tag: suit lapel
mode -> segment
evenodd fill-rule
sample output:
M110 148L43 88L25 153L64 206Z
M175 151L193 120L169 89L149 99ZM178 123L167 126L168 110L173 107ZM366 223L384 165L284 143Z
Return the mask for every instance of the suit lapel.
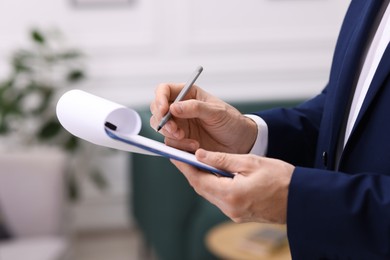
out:
M357 80L356 80L360 72L359 68L363 53L366 46L367 36L373 23L382 1L375 0L360 1L360 6L355 8L361 12L359 13L351 13L350 15L354 16L356 25L352 34L348 41L347 45L343 51L342 59L335 60L337 62L341 62L341 65L334 64L331 66L337 66L336 75L331 75L330 83L335 86L333 93L329 93L333 109L329 111L328 115L331 117L332 127L331 126L332 132L329 141L330 152L335 155L337 147L338 140L345 116L348 116L343 111L349 111L348 108ZM332 161L331 165L335 163Z

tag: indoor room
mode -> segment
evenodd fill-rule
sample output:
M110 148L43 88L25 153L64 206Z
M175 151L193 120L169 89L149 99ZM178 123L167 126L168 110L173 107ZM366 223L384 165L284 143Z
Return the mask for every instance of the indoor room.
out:
M71 90L78 89L132 109L139 114L142 126L139 134L164 143L164 136L150 126L150 106L155 97L155 88L162 83L185 83L197 67L202 66L203 70L195 84L214 96L234 106L243 114L279 107L292 107L320 93L328 82L336 41L350 1L328 0L324 1L238 0L35 0L1 0L0 5L0 243L0 260L104 260L255 259L291 259L285 224L236 223L217 207L196 193L183 175L167 158L134 153L106 147L79 138L66 131L57 118L56 105L61 96ZM86 107L99 113L101 107L84 102ZM70 116L82 115L84 107L74 109Z

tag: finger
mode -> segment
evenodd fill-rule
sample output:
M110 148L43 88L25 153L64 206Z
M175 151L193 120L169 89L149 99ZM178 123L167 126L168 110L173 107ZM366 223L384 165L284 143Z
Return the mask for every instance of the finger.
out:
M179 118L184 118L188 119L192 118L207 119L209 120L217 116L216 114L227 111L223 105L210 103L193 99L174 103L170 106L170 110L173 115Z
M175 160L171 160L172 163L178 168L180 172L182 172L190 184L195 190L202 195L204 193L202 187L204 186L203 183L208 183L213 182L213 179L218 178L218 177L209 173L206 173L193 166L183 162Z
M181 84L168 84L164 83L159 85L155 90L155 100L152 101L150 105L150 110L152 114L150 121L150 125L152 128L157 130L160 123L163 117L168 112L171 96L175 96L177 92L179 92L182 87ZM184 132L178 128L177 124L170 119L159 132L165 136L172 138L184 138Z
M155 97L153 101L151 102L150 106L150 110L152 114L152 115L156 116L161 117L167 112L169 108L169 104L170 88L168 84L160 84L156 87L155 92Z
M185 137L185 133L183 129L179 128L177 124L173 120L169 120L163 127L163 128L158 131L161 134L165 137L167 138L180 140L184 138ZM154 116L153 115L150 119L150 125L156 132L158 129L158 127L160 123L160 121L157 121L156 117Z
M175 100L177 96L183 88L184 84L178 84L172 83L168 84L164 83L159 85L155 90L155 100L151 102L150 109L152 116L150 120L150 125L156 130L162 119L168 112L170 104ZM182 138L184 137L184 131L179 129L176 123L170 120L164 125L163 130L165 127L165 131L161 131L162 134L169 137ZM194 95L195 91L191 89L189 95Z
M212 203L216 205L221 204L221 199L219 198L224 198L230 190L230 185L233 183L234 179L222 177L217 176L208 172L201 171L197 168L185 163L179 161L171 160L174 165L180 170L197 193Z
M200 161L216 168L230 172L235 173L244 173L248 172L252 169L254 164L259 160L255 159L250 155L233 154L217 152L213 152L207 151L203 149L199 149L196 153L196 158Z
M174 147L181 150L187 151L193 153L195 153L197 149L199 149L200 144L196 140L190 139L182 139L178 140L178 139L165 138L165 144L169 146Z
M168 111L169 107L169 104L172 103L180 92L184 85L185 84L165 83L161 83L163 84L159 84L155 90L155 99L152 103L151 106L151 110L153 114L165 115Z
M151 102L150 106L150 110L152 114L158 118L161 118L168 112L171 101L177 94L175 94L177 87L175 84L171 84L163 83L157 86L155 90L155 97L153 101Z

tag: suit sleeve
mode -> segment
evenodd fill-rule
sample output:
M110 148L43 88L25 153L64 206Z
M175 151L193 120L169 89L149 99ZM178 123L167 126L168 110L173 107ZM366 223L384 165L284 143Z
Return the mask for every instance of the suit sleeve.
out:
M351 175L339 172L333 172L309 168L296 167L290 184L288 200L287 219L288 234L291 252L294 259L390 259L390 177L382 174L364 173Z
M321 94L297 107L290 109L278 109L255 113L264 119L268 126L269 131L267 156L287 161L297 166L293 174L289 189L287 216L287 227L290 246L293 259L390 259L390 176L382 174L367 172L353 174L317 169L313 168L318 135L326 93L325 89Z
M281 159L295 165L310 167L314 165L315 154L319 128L321 122L326 93L326 87L323 92L317 96L296 107L287 109L280 108L254 113L259 116L267 123L268 129L268 147L267 156L273 158Z

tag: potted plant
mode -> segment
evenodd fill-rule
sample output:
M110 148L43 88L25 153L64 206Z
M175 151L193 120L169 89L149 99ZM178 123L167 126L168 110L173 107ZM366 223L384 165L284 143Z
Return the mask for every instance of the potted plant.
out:
M79 139L73 136L63 129L57 119L55 112L55 106L59 95L66 90L85 79L85 55L77 49L67 47L64 43L62 35L57 31L45 31L34 29L29 32L29 47L15 50L10 57L9 76L0 82L0 136L2 136L2 145L9 149L16 147L28 147L40 145L48 145L58 147L70 155L75 154L81 146ZM67 174L68 192L71 199L77 199L79 192L74 174ZM95 184L102 188L106 187L106 183L99 172L92 169L89 174Z

